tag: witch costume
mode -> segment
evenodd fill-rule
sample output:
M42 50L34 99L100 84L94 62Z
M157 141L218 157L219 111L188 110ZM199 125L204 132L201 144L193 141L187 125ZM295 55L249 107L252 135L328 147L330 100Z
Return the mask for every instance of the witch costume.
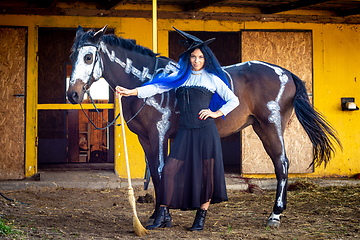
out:
M221 70L220 65L211 51L207 46L213 39L204 42L191 35L176 29L175 30L185 37L190 46L185 52L180 55L179 72L165 77L161 76L148 84L137 88L139 98L144 98L173 89L175 89L180 113L179 128L161 175L161 196L160 203L170 208L183 209L200 209L201 205L208 202L217 203L227 200L221 144L219 134L214 119L209 117L205 120L199 119L199 112L203 109L220 110L225 116L240 104L238 99L228 86L226 78ZM205 56L205 67L199 71L191 70L190 55L197 47ZM167 208L162 207L154 224L147 229L171 226L171 219ZM202 230L205 218L206 210L198 211L192 230Z

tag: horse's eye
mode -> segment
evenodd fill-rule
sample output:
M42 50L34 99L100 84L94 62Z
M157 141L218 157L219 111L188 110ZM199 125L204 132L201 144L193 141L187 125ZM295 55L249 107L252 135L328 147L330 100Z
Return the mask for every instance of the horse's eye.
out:
M90 54L86 54L84 57L84 62L87 64L91 64L93 62L93 58L92 54L88 53Z

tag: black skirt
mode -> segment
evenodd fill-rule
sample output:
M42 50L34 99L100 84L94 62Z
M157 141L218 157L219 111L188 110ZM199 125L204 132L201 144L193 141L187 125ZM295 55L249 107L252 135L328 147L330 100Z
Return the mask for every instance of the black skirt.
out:
M200 205L211 200L211 203L218 203L227 200L226 186L225 182L222 153L220 137L215 123L203 127L190 129L180 128L177 133L175 140L172 145L171 150L163 169L161 177L161 190L162 196L161 203L171 208L184 209L182 210L200 208Z

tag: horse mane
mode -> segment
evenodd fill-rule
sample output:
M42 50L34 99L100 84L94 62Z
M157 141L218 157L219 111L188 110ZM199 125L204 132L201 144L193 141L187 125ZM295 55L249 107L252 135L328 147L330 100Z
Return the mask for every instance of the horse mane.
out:
M138 45L134 43L136 41L117 37L113 34L109 34L102 37L102 41L110 45L114 46L118 46L127 50L136 52L146 56L155 57L158 55L148 48ZM74 52L80 47L84 46L85 43L91 42L91 38L95 35L94 31L91 30L77 37L76 38L72 47L72 52Z

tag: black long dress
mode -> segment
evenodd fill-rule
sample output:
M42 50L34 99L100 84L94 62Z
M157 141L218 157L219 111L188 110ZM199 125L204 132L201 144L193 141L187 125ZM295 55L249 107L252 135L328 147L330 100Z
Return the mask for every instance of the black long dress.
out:
M181 87L176 90L176 95L180 112L179 130L178 131L163 169L161 179L161 187L162 199L161 203L171 208L184 209L182 210L200 208L200 205L207 202L211 199L211 203L218 203L227 200L226 185L225 183L221 143L218 131L214 119L210 117L205 120L199 120L198 113L203 109L208 109L213 93L203 87L195 86L190 87Z

